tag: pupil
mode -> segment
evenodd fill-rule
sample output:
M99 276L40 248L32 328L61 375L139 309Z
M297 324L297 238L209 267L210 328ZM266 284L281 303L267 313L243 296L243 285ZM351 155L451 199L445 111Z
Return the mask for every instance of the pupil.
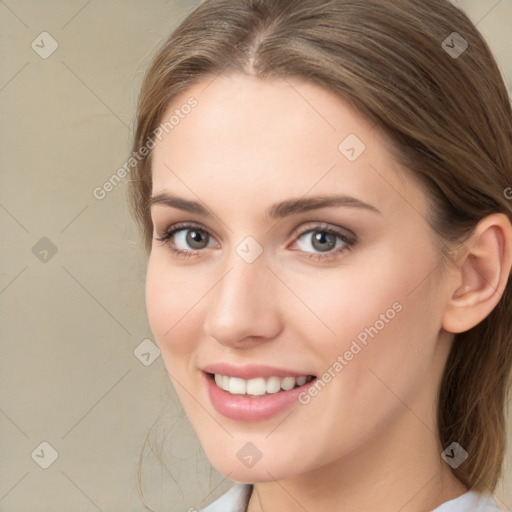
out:
M203 248L203 244L206 239L206 234L203 233L197 230L190 230L187 235L187 243L191 247L195 249Z
M332 249L335 245L335 238L332 234L323 232L315 232L313 238L313 246L318 250L323 251L327 251ZM321 244L317 246L316 243Z

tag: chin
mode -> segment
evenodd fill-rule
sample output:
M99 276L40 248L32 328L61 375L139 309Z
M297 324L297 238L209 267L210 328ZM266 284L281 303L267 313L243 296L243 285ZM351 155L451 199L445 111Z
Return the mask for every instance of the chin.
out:
M241 483L253 483L264 482L274 480L283 480L303 472L307 472L307 469L300 467L293 460L297 458L293 456L290 460L281 458L279 452L272 450L272 453L258 455L254 446L250 441L237 441L232 439L231 441L233 448L226 449L219 445L211 446L211 450L203 445L206 454L210 463L215 469L218 472L228 479ZM251 459L250 453L253 454Z

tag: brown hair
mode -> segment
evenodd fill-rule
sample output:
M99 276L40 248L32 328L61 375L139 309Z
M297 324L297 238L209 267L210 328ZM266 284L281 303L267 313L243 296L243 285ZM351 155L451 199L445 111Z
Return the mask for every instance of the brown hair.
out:
M512 115L509 97L499 70L486 42L466 15L446 0L205 0L182 21L155 56L145 76L139 99L137 122L133 151L138 153L155 132L172 100L193 84L220 73L241 72L264 78L297 78L319 84L350 102L360 113L373 121L390 142L396 159L424 186L432 205L429 222L441 242L442 255L449 255L450 246L470 235L478 221L491 213L502 212L512 219L512 205L503 192L512 185ZM481 492L494 490L501 473L506 443L506 406L512 362L512 286L510 280L499 303L488 317L472 329L455 336L439 390L438 427L442 448L456 440L468 453L468 459L452 472L469 488ZM134 166L130 188L131 207L143 230L146 249L150 252L153 228L147 205L151 192L151 152ZM469 45L460 56L449 51L461 38Z

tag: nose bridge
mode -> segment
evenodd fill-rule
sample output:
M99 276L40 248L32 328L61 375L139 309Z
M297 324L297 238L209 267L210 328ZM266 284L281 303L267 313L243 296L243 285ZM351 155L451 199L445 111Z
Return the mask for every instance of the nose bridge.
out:
M265 256L263 253L263 247L252 237L247 237L231 250L225 261L226 272L223 279L219 283L217 293L217 297L219 305L225 302L228 307L232 301L231 306L239 304L248 307L256 308L259 296L266 291L260 285L265 279L265 273L269 271L265 267Z
M275 300L275 296L262 250L256 255L254 244L249 240L238 245L226 259L222 276L212 290L212 298L208 309L205 328L208 334L224 344L235 344L239 341L250 336L257 337L265 337L272 336L278 326L277 306Z

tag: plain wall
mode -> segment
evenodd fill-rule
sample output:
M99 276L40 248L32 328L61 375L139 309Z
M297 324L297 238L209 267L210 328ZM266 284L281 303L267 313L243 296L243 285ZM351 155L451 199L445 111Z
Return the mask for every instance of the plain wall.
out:
M204 506L232 485L209 465L175 395L159 357L147 366L134 354L151 348L152 335L146 318L144 300L145 257L137 230L127 211L124 179L101 199L94 197L94 190L103 185L124 163L129 153L136 99L144 70L157 47L197 1L139 0L78 1L50 0L8 0L0 2L1 52L0 68L1 162L0 216L2 241L0 273L1 346L0 365L0 510L11 512L120 512L143 511L135 483L140 450L148 432L144 478L153 509L176 512ZM510 91L512 75L512 0L468 0L459 2L485 35L502 67ZM495 493L504 510L512 510L512 458L509 450L504 480ZM151 449L158 439L164 441L161 447L165 465L161 467ZM58 456L46 470L42 466L51 462L54 449Z

